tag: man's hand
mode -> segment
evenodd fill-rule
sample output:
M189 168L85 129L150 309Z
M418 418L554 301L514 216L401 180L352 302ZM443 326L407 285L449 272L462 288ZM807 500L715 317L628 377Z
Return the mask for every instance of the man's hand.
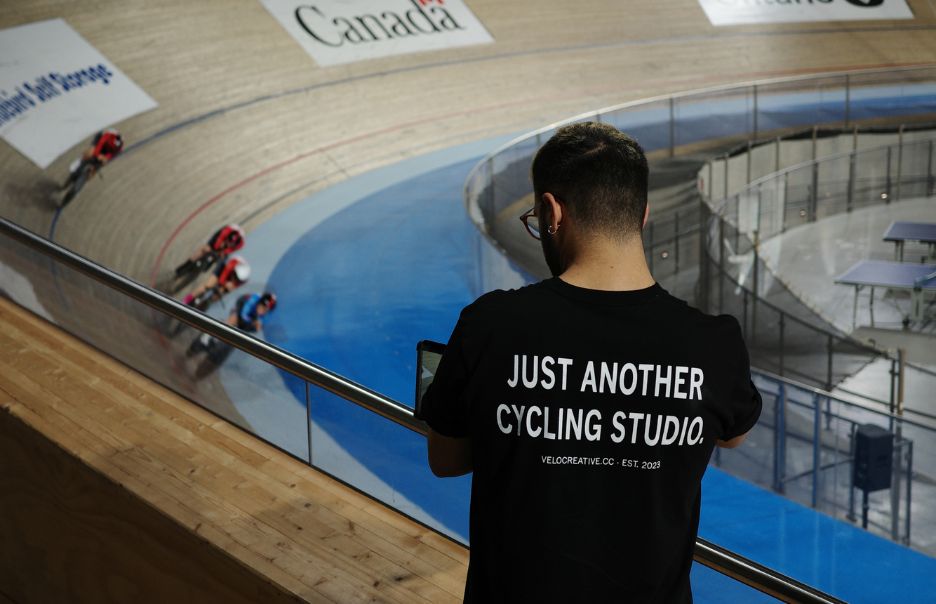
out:
M473 468L470 438L453 438L442 435L429 428L427 436L428 454L429 465L432 471L437 477L451 477L463 475L471 472Z

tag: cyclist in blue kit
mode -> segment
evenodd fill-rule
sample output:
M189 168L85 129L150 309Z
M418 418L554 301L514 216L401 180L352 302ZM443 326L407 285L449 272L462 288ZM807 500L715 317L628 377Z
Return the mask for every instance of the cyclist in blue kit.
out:
M276 307L277 301L275 294L268 292L261 294L250 294L239 297L234 310L229 317L227 323L249 333L255 333L261 329L264 322Z
M277 297L271 292L244 294L237 299L235 307L226 320L227 324L249 333L257 333L262 327L265 321L275 309L277 305ZM206 333L202 333L191 344L187 352L188 357L205 350L216 363L222 362L230 352L230 347Z
M711 317L669 294L653 279L645 260L641 231L647 219L648 160L637 142L609 125L589 122L562 127L538 152L532 164L534 206L520 218L531 236L539 240L553 278L517 290L489 292L463 310L424 398L421 415L428 422L428 464L438 477L472 473L469 534L471 546L465 602L626 602L684 604L692 601L690 574L701 506L701 480L715 446L737 447L760 416L761 398L751 380L747 350L737 320L727 315Z

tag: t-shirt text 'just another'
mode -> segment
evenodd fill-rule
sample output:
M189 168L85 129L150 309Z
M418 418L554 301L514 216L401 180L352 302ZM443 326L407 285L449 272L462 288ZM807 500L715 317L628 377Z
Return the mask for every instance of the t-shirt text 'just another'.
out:
M637 395L646 397L701 400L704 375L702 369L688 366L624 362L626 363L588 360L581 378L577 383L579 392L586 393ZM553 390L557 388L565 392L569 387L570 370L576 364L572 358L518 354L513 354L513 375L506 381L509 388L517 388Z

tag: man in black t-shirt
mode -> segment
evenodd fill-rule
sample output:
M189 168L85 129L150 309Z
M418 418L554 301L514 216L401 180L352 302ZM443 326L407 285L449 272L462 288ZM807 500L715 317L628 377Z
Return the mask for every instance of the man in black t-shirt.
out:
M702 477L714 446L736 447L759 418L761 399L751 381L748 357L737 320L729 316L709 316L673 297L654 282L645 261L640 232L647 219L647 161L638 143L608 125L586 123L563 127L539 151L532 165L535 206L521 218L532 236L539 238L554 278L518 290L489 292L463 310L423 403L423 414L429 426L429 463L435 475L452 476L473 472L470 520L470 559L465 598L469 602L692 602L689 575L699 518Z

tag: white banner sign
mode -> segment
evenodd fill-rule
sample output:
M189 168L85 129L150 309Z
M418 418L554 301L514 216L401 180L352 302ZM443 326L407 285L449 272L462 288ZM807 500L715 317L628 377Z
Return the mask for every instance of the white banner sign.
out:
M60 18L21 26L0 31L0 136L41 168L45 168L66 150L104 128L126 118L156 107L157 103L143 91Z
M260 0L266 8L319 65L328 66L409 53L489 43L494 42L491 36L462 0Z
M795 22L912 19L913 14L905 0L698 0L711 23L715 26L745 24Z

